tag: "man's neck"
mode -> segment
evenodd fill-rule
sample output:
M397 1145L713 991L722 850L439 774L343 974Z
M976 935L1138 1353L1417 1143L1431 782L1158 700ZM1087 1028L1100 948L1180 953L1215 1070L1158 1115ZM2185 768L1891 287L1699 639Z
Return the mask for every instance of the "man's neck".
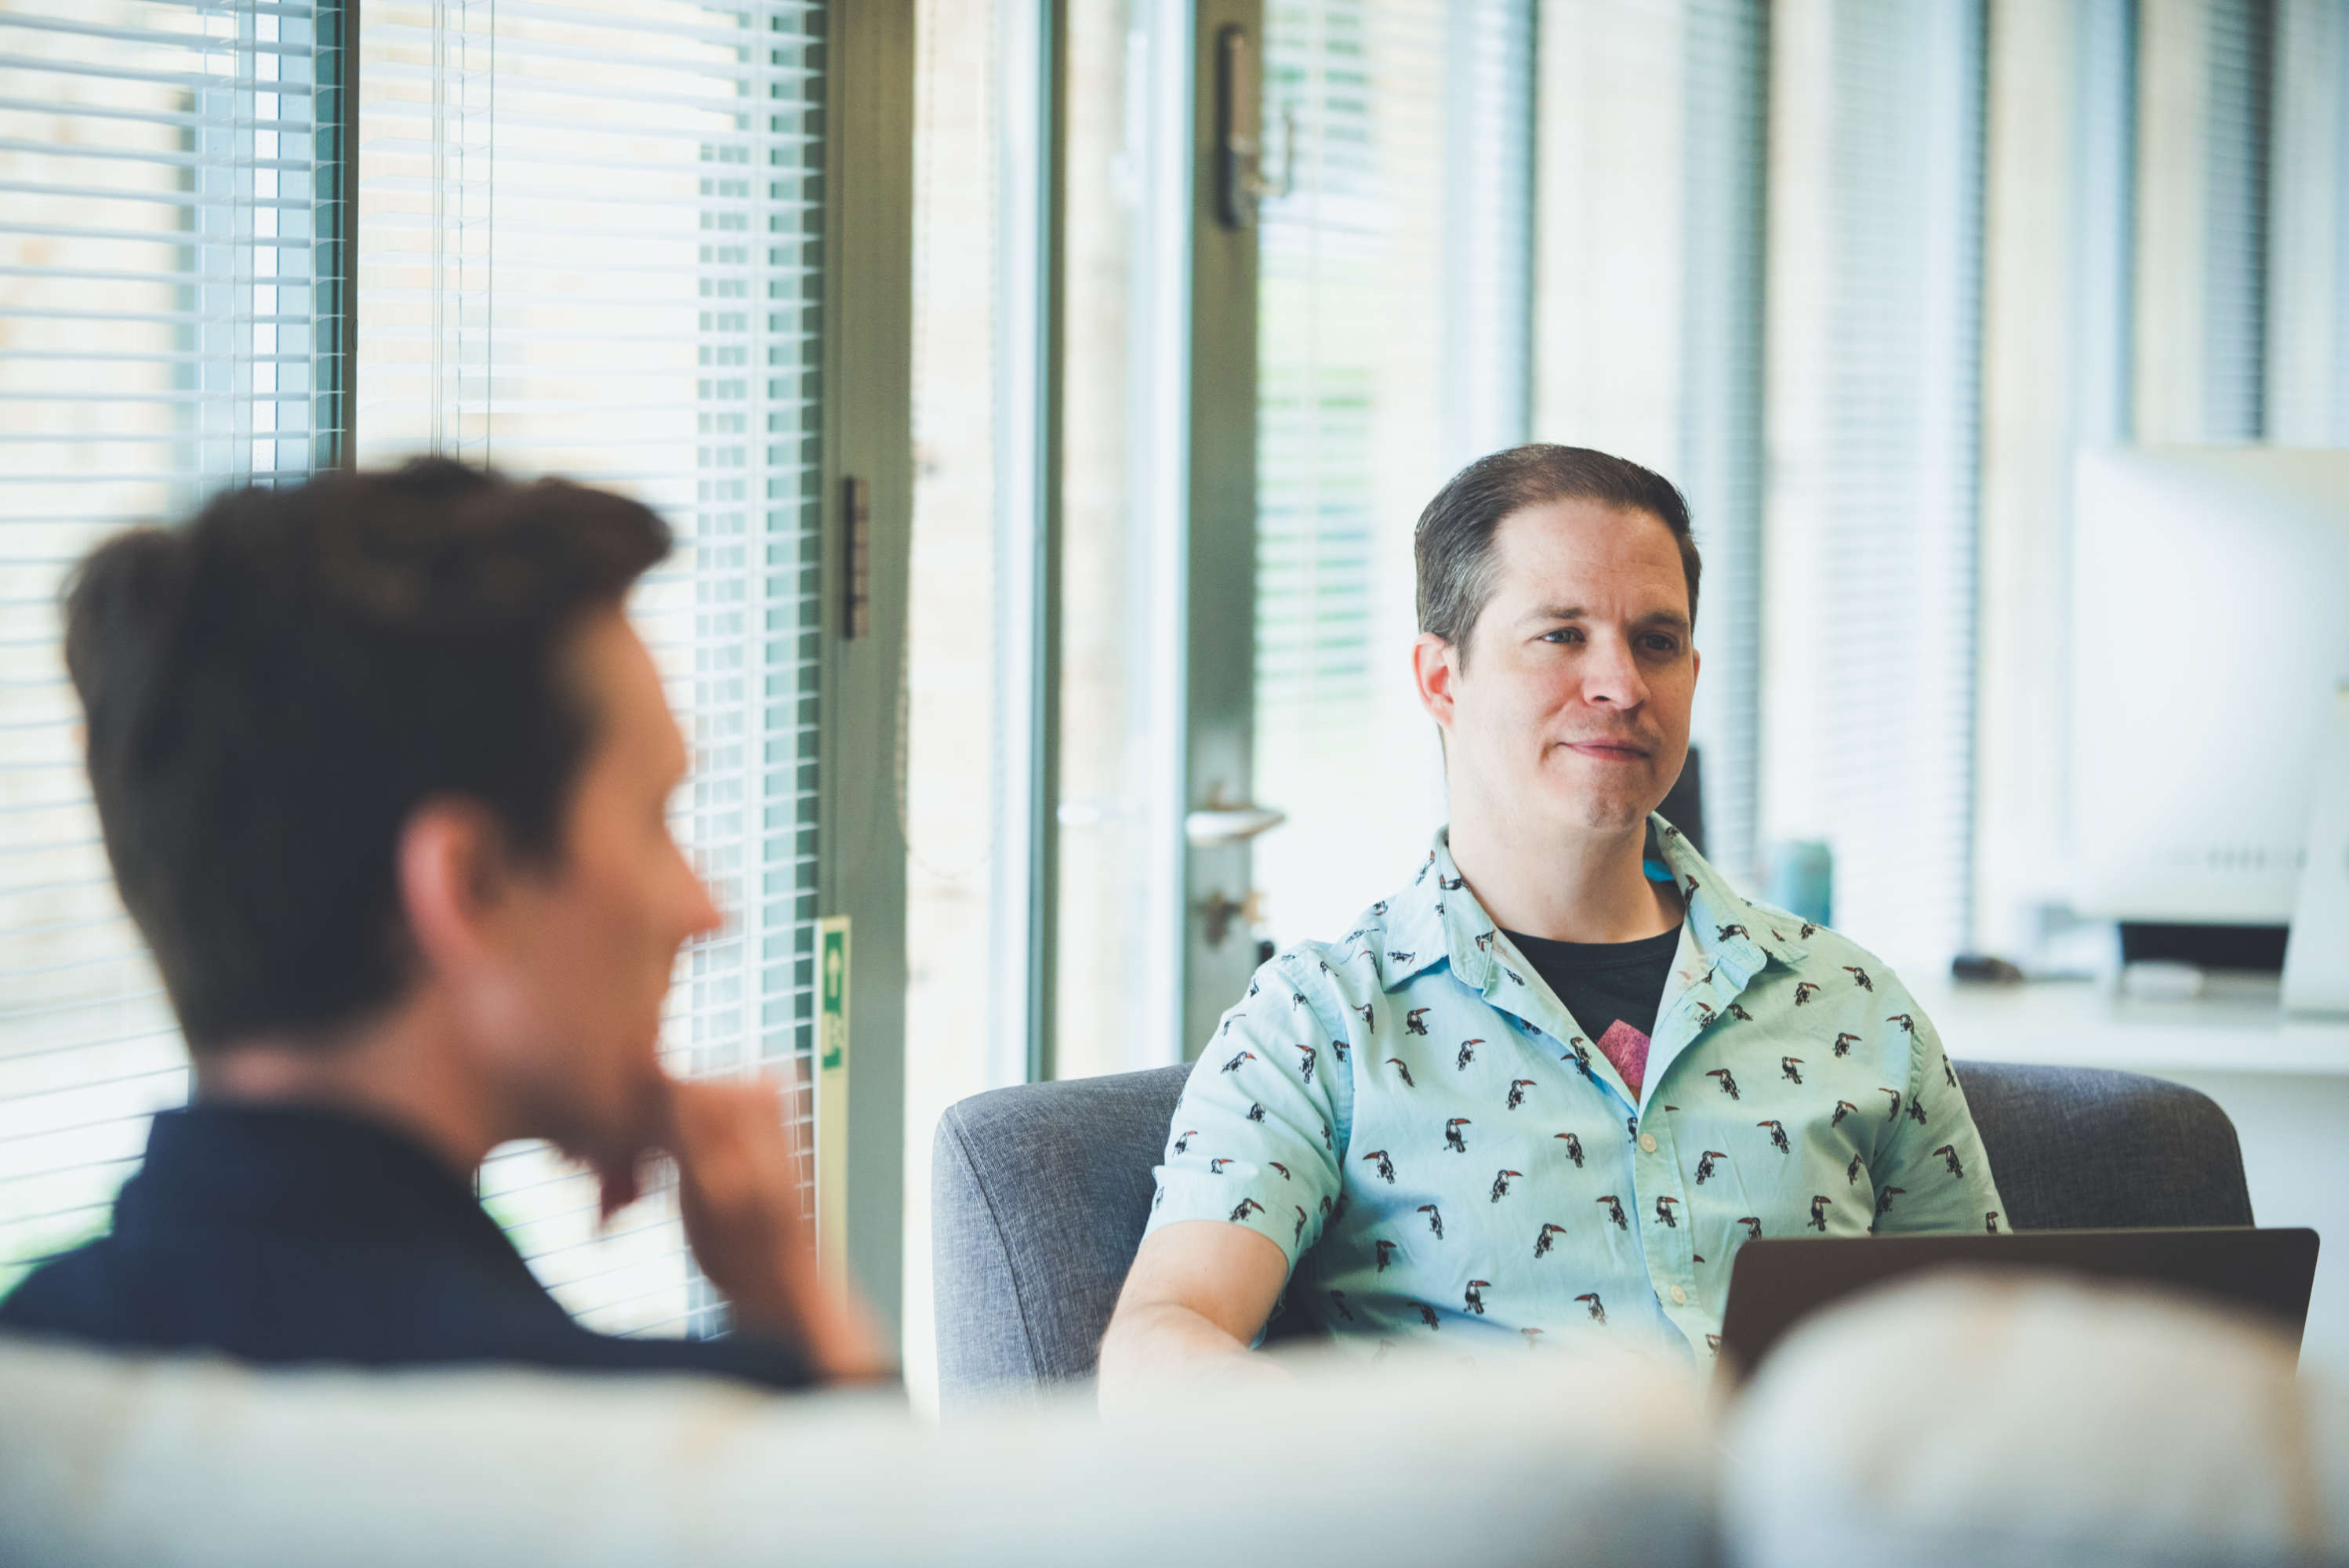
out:
M482 1099L445 1051L435 1049L430 1020L394 1016L332 1039L250 1038L205 1052L196 1062L196 1099L214 1103L332 1109L381 1123L419 1140L461 1177L470 1178L492 1148L508 1136L483 1113Z
M1643 870L1644 820L1619 832L1558 830L1529 841L1522 832L1496 833L1484 813L1455 813L1449 832L1449 847L1455 867L1489 916L1503 929L1551 940L1586 944L1624 943L1661 934L1678 925L1682 909L1675 888L1649 881Z

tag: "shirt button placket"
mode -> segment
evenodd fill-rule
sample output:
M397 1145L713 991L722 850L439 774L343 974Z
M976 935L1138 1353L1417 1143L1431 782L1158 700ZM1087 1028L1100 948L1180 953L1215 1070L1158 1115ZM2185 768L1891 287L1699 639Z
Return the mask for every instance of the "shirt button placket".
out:
M1687 1211L1682 1226L1670 1230L1663 1254L1651 1253L1651 1274L1678 1279L1659 1290L1659 1300L1679 1309L1688 1306L1690 1290L1678 1280L1690 1278L1693 1254L1687 1230L1695 1223L1695 1213L1686 1203L1676 1156L1644 1125L1637 1137L1642 1210L1653 1207L1649 1193L1666 1193L1677 1199ZM1650 1223L1645 1233L1651 1243L1655 1240L1657 1227ZM1654 1113L1641 1119L1643 1125L1651 1124ZM1671 1130L1666 1123L1667 1138Z

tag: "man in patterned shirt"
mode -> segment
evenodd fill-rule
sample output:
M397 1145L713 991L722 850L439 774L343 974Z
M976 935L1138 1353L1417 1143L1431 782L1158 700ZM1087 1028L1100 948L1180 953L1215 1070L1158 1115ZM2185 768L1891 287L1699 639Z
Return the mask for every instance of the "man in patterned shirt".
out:
M1216 1031L1177 1108L1145 1237L1101 1349L1104 1400L1215 1359L1237 1371L1278 1305L1346 1343L1523 1353L1619 1335L1710 1355L1736 1248L1755 1237L1999 1229L2001 1202L1963 1093L1930 1020L1882 962L1843 936L1743 897L1655 810L1682 770L1699 659L1692 640L1700 569L1683 500L1669 480L1634 464L1587 449L1530 445L1479 459L1444 486L1418 522L1417 690L1444 738L1450 819L1412 881L1334 942L1306 942L1266 964Z

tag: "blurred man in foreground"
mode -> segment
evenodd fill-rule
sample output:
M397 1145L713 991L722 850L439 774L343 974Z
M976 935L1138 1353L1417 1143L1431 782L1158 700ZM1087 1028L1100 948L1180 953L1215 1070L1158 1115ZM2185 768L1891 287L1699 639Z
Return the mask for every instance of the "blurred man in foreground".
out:
M863 1318L817 1283L779 1090L767 1083L673 1080L656 1055L662 1003L678 947L721 920L665 823L688 758L649 654L623 615L624 594L671 546L666 525L636 502L555 480L525 485L427 459L392 473L331 474L295 489L224 493L186 527L122 533L83 562L67 593L67 663L86 710L88 773L119 889L155 955L194 1060L193 1103L155 1117L144 1166L118 1197L110 1233L38 1268L0 1306L0 1325L128 1346L211 1349L261 1362L429 1363L504 1360L576 1368L709 1371L781 1387L884 1369ZM473 1172L496 1144L543 1138L599 1171L605 1215L636 1198L640 1163L657 1151L675 1159L685 1231L703 1273L731 1302L735 1334L712 1341L607 1338L574 1325L473 1198Z

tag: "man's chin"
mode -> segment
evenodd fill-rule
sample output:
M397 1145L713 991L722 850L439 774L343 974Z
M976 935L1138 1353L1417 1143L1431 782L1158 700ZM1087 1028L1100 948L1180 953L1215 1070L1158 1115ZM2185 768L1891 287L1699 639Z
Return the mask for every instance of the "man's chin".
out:
M637 1161L658 1150L665 1143L667 1123L667 1079L657 1072L635 1076L625 1088L616 1086L608 1095L598 1097L599 1103L575 1106L567 1134L554 1140L566 1156L602 1171Z
M1608 833L1630 831L1643 827L1653 807L1642 794L1619 789L1569 788L1553 794L1557 820L1580 831Z

